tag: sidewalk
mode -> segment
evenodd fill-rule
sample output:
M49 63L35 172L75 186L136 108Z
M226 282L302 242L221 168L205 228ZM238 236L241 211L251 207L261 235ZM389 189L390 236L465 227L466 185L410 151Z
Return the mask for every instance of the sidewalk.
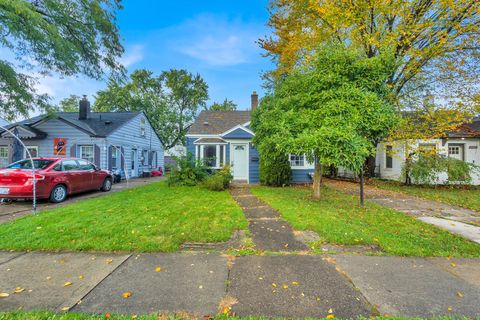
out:
M394 209L421 220L426 223L432 224L480 244L480 213L470 210L434 201L422 199L399 192L388 190L383 190L370 185L365 185L365 197L370 200L383 206ZM359 184L348 181L324 179L324 184L329 187L345 192L355 194L359 194Z
M480 309L480 259L456 259L434 258L430 259L347 255L322 256L316 255L249 256L236 258L219 253L191 252L167 254L126 254L52 253L19 253L1 252L0 257L0 292L7 292L9 296L0 300L0 310L50 310L61 313L67 310L90 313L104 313L141 314L182 311L201 316L214 315L225 310L240 316L299 317L325 317L331 312L338 318L345 318L383 314L398 316L479 316ZM127 299L122 296L127 292L131 295Z

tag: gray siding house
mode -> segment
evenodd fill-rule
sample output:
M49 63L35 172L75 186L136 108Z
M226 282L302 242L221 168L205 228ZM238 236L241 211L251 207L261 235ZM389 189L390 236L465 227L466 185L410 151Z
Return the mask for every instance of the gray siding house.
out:
M90 103L84 98L80 103L79 112L60 112L53 115L43 115L12 124L7 127L19 137L34 157L76 157L86 159L102 169L115 170L122 170L122 176L135 177L141 176L142 172L160 168L164 169L164 155L163 148L159 139L144 112L90 112ZM0 168L10 163L26 157L26 150L18 150L19 146L9 132L0 129Z

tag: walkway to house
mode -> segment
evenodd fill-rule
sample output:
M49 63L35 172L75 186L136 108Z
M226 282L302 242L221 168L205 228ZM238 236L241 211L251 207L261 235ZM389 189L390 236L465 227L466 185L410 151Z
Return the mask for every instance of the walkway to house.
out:
M458 207L443 203L419 198L402 193L389 190L383 190L370 185L365 185L365 197L370 200L383 206L388 207L412 216L427 223L432 224L456 234L460 235L475 242L480 243L480 213L471 210ZM359 184L353 182L340 180L324 179L323 183L327 186L345 192L355 194L359 194Z
M77 201L104 196L112 192L116 192L135 187L157 182L166 178L164 177L153 177L151 178L137 178L114 184L110 192L93 191L74 195L68 198L65 202L58 204L51 203L47 200L39 200L37 204L37 210L41 211L54 208L72 203ZM17 219L26 215L32 214L32 201L20 201L7 204L0 204L0 224L8 222Z
M266 204L262 202L250 192L249 184L236 184L231 190L232 196L242 208L249 223L249 229L252 235L253 240L257 249L265 251L305 251L309 249L306 245L295 238L292 227L285 220L281 219L279 213Z

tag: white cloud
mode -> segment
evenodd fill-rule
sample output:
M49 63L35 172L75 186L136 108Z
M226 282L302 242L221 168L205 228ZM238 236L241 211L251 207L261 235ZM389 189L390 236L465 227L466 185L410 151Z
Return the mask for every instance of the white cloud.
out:
M127 49L125 55L120 59L120 63L127 68L130 66L135 64L143 60L144 56L144 46L142 45L134 45Z
M258 57L259 49L255 42L258 37L258 26L253 24L249 24L237 19L232 19L211 15L200 15L193 19L173 28L172 31L183 36L172 44L174 48L181 53L206 63L211 66L232 66L247 63L252 60L254 55Z

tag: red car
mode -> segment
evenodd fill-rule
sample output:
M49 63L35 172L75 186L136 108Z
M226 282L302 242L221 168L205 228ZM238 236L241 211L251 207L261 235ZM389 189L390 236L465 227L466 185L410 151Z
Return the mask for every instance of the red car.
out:
M108 171L99 169L93 164L83 159L71 158L33 158L36 175L36 193L38 199L50 199L51 202L58 203L64 201L68 195L93 190L101 190L106 192L111 190L113 181L112 175ZM30 160L25 159L14 163L4 169L0 169L0 198L13 199L33 199L33 182L32 165Z

